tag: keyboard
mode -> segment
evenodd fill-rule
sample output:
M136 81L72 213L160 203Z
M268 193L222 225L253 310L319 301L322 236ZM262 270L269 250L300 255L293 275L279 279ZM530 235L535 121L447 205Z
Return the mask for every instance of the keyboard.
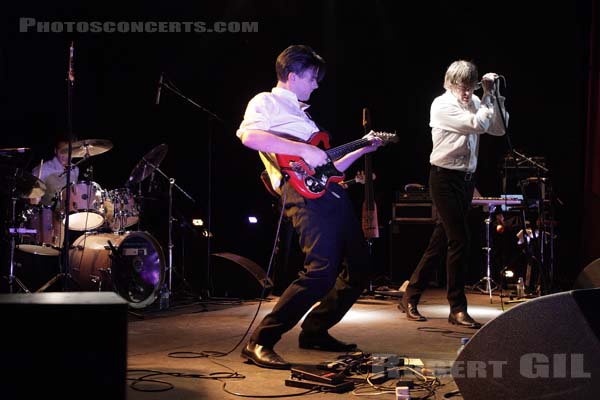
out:
M471 204L474 205L486 205L490 206L505 205L520 205L522 202L522 200L515 198L490 197L489 197L473 197Z

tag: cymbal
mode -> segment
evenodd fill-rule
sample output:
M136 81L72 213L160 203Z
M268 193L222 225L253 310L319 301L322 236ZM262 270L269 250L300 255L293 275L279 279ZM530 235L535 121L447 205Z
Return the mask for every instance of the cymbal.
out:
M128 183L137 183L141 182L145 179L152 174L156 167L157 168L164 158L168 150L168 146L165 144L160 144L154 148L143 157L137 164L133 169L131 173L129 178Z
M30 148L22 147L18 148L0 148L0 156L4 156L11 157L20 154L24 153L30 150Z
M7 169L3 168L0 173L3 181L8 183L0 186L2 191L8 194L12 194L12 189L14 185L16 195L20 198L41 198L44 194L46 190L46 186L45 183L30 173L20 169L11 168Z
M72 158L80 158L88 156L93 156L101 154L113 148L113 144L109 140L99 139L84 139L86 140L77 141L72 143ZM64 154L68 153L68 144L59 150L59 153Z

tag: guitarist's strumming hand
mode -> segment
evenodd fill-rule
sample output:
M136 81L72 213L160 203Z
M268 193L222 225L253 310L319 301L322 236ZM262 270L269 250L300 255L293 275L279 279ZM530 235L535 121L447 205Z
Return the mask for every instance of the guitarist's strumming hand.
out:
M300 155L305 162L310 166L314 168L314 167L318 167L326 164L329 160L328 154L323 150L318 147L307 143L303 145L302 153Z

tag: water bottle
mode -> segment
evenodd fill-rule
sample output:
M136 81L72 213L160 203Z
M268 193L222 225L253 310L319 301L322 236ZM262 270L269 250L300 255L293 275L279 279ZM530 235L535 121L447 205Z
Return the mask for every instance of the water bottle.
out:
M462 339L461 337L460 343L461 343L457 351L457 354L461 354L460 353L464 348L468 342L469 340L469 338L463 337Z
M159 297L159 309L162 310L168 309L170 304L170 293L168 288L166 284L162 284Z
M517 294L517 298L524 298L525 296L525 288L524 281L522 277L519 277L517 283L517 288L516 286Z

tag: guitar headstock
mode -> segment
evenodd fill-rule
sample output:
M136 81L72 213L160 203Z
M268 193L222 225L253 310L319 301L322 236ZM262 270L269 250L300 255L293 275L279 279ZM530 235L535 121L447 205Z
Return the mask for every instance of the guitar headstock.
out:
M382 145L385 145L389 143L397 143L399 140L397 134L393 133L377 131L371 131L370 134L382 140Z

